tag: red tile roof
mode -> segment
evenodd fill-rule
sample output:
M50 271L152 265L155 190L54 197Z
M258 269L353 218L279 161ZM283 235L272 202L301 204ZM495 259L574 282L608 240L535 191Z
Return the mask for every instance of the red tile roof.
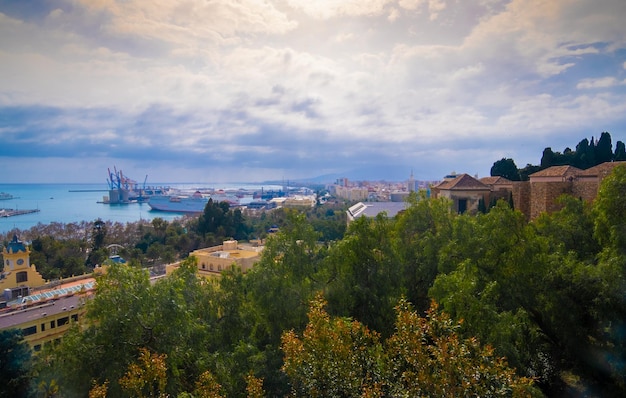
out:
M512 183L512 181L508 179L501 176L489 176L491 177L486 177L480 178L480 182L487 185L494 185L507 184L507 185Z
M572 166L566 165L561 166L553 166L530 175L530 178L535 177L558 177L565 176L581 174L582 170Z
M489 187L484 184L476 179L467 174L462 174L451 180L445 180L440 183L435 187L441 190L489 190Z
M607 162L603 163L582 171L579 175L589 176L606 175L610 173L615 167L622 165L626 165L626 161L620 161L616 162Z

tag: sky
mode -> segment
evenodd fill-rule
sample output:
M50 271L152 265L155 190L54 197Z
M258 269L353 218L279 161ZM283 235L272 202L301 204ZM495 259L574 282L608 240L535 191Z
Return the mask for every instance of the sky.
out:
M626 140L626 0L54 0L0 0L0 182L106 182L107 169L115 167L138 181L159 182L243 182L308 179L313 177L406 180L412 172L417 180L438 180L451 171L486 177L495 161L511 157L519 168L539 163L545 147L561 152L608 130L614 143Z

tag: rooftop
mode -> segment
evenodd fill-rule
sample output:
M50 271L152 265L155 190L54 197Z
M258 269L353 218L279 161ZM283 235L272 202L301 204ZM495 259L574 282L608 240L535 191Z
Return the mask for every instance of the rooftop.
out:
M532 174L530 176L531 180L534 177L562 177L572 175L581 174L582 170L570 165L565 165L561 166L552 166L548 168Z
M444 180L436 186L437 189L446 190L487 190L489 189L485 184L471 176L467 174L463 174L458 176L451 180Z
M405 202L360 202L348 209L349 214L353 219L362 216L371 217L375 217L384 211L388 217L394 217L400 212L408 208L409 204Z
M512 181L508 179L501 176L488 176L490 177L486 177L480 178L480 180L479 181L486 185L507 185L512 183Z

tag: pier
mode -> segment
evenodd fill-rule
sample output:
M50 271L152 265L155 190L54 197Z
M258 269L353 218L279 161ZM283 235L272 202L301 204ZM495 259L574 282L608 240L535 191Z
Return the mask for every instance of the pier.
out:
M27 214L35 213L41 211L38 209L22 210L6 209L0 209L0 217L9 217Z

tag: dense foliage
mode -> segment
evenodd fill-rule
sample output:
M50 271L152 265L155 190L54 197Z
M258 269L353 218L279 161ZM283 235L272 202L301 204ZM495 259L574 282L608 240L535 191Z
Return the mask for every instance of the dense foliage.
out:
M26 396L28 391L30 382L29 375L32 357L29 347L23 340L21 331L17 330L4 330L0 332L0 397L7 398Z

